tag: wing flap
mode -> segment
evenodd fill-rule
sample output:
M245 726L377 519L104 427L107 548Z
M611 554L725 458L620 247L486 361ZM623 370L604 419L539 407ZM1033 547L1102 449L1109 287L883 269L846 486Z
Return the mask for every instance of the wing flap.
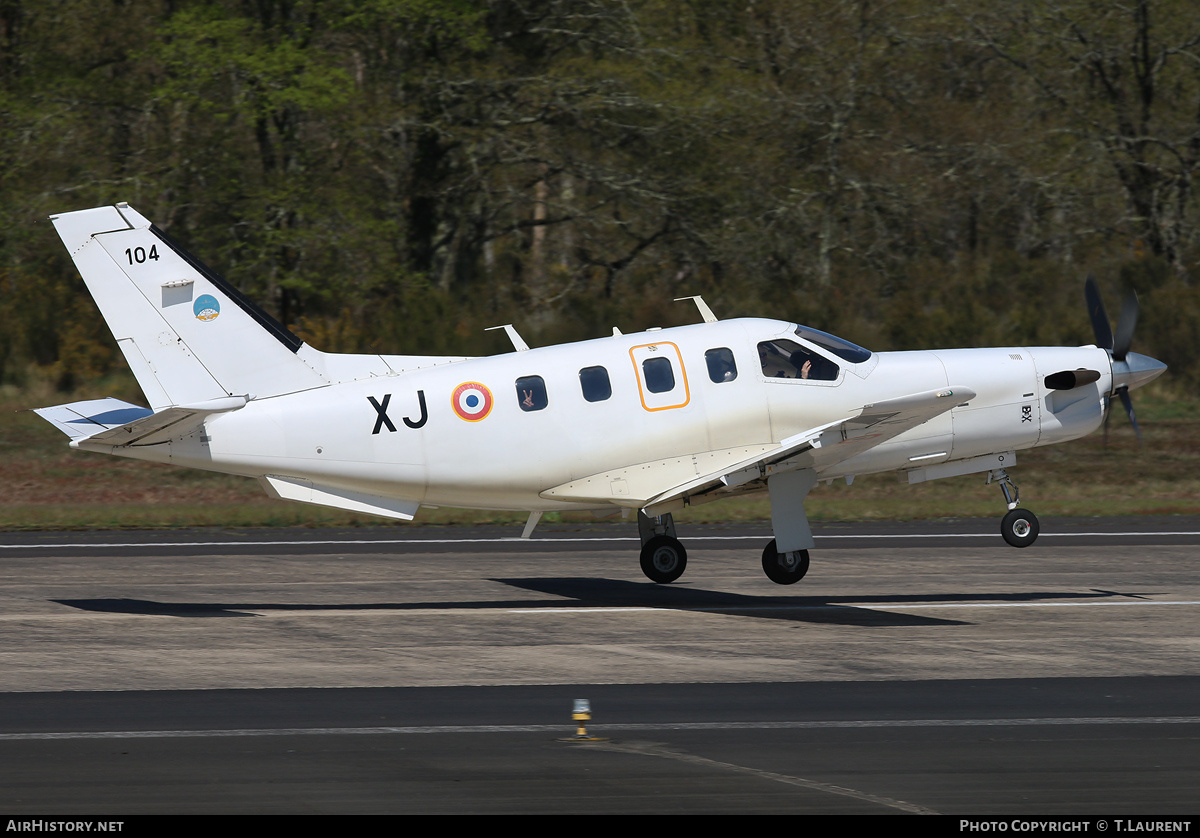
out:
M956 386L948 388L917 393L864 406L856 415L795 435L782 441L777 449L764 456L720 472L715 472L666 490L649 500L643 507L646 514L653 516L678 509L688 503L715 499L705 495L740 489L765 479L775 473L811 467L819 475L822 471L896 437L975 397L976 393L968 388Z
M733 489L763 478L777 471L785 471L795 467L796 458L820 446L822 438L826 433L847 423L851 419L842 419L805 431L784 440L776 447L764 455L749 458L723 469L708 473L681 485L675 486L649 499L644 507L648 515L656 515L681 506L683 499L723 489Z
M610 503L630 508L640 508L646 501L662 491L663 487L681 485L712 471L730 468L737 463L758 458L779 447L773 444L762 444L670 458L636 464L580 478L543 491L540 496L547 499L580 502Z

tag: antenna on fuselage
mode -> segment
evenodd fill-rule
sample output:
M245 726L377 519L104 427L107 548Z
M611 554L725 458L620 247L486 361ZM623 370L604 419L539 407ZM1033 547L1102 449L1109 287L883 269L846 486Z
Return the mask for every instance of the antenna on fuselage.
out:
M704 322L717 322L718 318L714 314L708 305L705 303L700 295L679 298L675 298L675 301L681 301L690 300L694 301L701 315Z
M516 351L528 351L530 348L517 332L512 324L506 324L501 326L491 327L486 328L485 331L489 331L503 329L506 333L513 345Z

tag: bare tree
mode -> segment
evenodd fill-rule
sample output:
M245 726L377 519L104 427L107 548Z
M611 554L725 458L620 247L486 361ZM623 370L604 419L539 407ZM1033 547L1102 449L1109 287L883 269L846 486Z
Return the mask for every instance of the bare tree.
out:
M1071 2L1035 2L999 7L966 15L976 38L1031 81L1051 133L1056 129L1100 150L1125 196L1127 212L1119 225L1136 236L1135 249L1163 258L1181 274L1187 274L1185 253L1196 237L1194 181L1200 161L1200 6L1173 0L1075 0Z

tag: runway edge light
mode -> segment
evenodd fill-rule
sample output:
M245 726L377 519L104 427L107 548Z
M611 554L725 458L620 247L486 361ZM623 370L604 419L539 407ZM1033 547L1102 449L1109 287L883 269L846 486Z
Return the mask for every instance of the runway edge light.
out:
M577 724L577 730L575 735L563 741L580 742L602 741L601 737L588 736L585 723L591 719L590 701L586 699L574 699L572 718Z

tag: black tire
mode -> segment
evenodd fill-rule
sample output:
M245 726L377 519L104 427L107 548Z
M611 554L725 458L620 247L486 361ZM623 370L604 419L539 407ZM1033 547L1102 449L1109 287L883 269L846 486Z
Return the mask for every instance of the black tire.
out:
M1013 547L1024 548L1033 544L1036 540L1040 531L1040 527L1037 517L1030 511L1023 509L1015 509L1008 512L1001 521L1001 533L1005 541Z
M669 583L678 579L686 569L687 559L686 550L677 539L663 535L650 538L642 548L640 557L641 567L646 576L656 583Z
M798 550L799 558L789 566L783 563L782 558L776 548L776 540L772 540L765 547L762 556L762 566L765 573L770 580L778 584L786 585L798 582L808 573L810 562L808 550Z

